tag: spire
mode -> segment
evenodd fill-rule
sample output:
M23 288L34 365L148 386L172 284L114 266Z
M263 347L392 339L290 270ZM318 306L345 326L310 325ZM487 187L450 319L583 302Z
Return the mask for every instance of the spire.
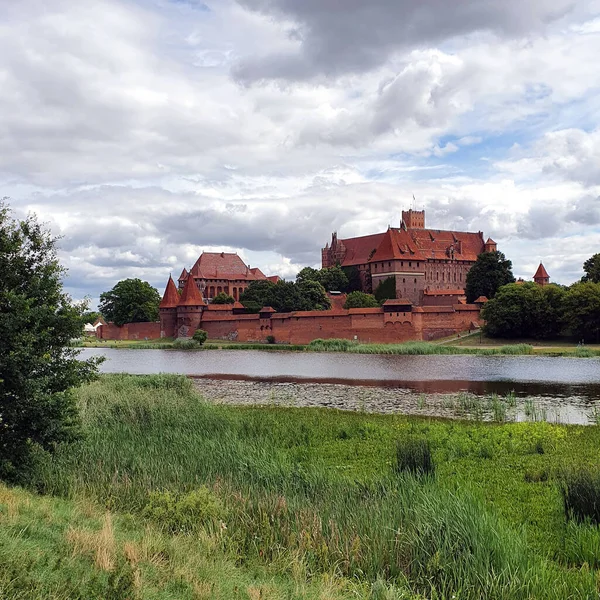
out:
M174 308L178 306L179 300L179 295L172 276L170 276L162 299L160 303L159 308L163 309L166 308Z
M537 283L545 284L549 283L550 277L541 261L540 264L534 276L534 281Z
M198 288L193 277L188 277L186 281L180 298L177 306L195 306L204 305L205 303L201 293Z

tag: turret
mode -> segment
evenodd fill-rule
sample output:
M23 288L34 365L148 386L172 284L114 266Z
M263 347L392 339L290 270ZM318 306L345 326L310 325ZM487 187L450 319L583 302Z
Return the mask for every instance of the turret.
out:
M485 241L484 251L487 252L493 252L497 251L497 244L490 236L486 242Z
M179 295L173 278L170 276L162 299L159 305L160 322L161 326L160 337L175 337L177 319L177 308L179 301Z
M402 211L402 221L401 226L404 225L404 229L425 229L425 210L418 211L411 209L407 211Z
M541 261L540 264L533 278L535 283L541 286L549 285L550 281L550 277Z
M200 327L203 311L206 305L202 295L195 282L193 277L189 276L186 280L177 308L177 330L176 337L191 337L196 329Z

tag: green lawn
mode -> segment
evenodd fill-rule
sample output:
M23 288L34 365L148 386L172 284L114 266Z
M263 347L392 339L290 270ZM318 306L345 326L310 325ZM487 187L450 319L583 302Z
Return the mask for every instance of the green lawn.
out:
M310 409L218 406L203 402L185 377L115 375L80 389L78 393L85 439L74 446L59 448L52 459L40 458L27 486L43 496L17 488L0 487L0 598L370 598L377 600L392 598L598 598L600 533L597 526L566 521L558 483L563 470L586 464L598 468L599 428L533 423L494 424ZM432 448L435 470L433 478L396 472L396 447L399 439L426 439Z

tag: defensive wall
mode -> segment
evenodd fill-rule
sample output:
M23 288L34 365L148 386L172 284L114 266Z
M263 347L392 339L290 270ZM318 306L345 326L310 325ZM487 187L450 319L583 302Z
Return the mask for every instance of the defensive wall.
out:
M399 306L321 311L301 311L289 313L277 313L268 308L259 314L236 314L235 310L225 305L204 307L193 324L181 311L178 319L167 311L161 310L161 323L133 323L118 327L112 324L98 328L97 336L102 339L119 340L154 339L162 337L182 337L191 336L197 327L206 330L209 338L244 342L264 342L272 335L277 343L306 344L315 339L344 338L369 343L395 343L416 340L432 340L474 328L482 323L480 319L480 305L457 304L448 306L403 307Z

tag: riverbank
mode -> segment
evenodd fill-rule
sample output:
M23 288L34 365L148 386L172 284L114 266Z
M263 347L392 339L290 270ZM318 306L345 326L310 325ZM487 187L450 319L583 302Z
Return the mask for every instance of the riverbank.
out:
M477 343L479 338L475 335L465 335L464 338L454 338L433 342L408 342L400 344L376 344L360 343L349 340L315 340L308 345L226 342L219 340L208 340L201 348L191 348L190 351L198 350L254 350L300 352L343 352L359 354L422 355L441 355L462 354L488 356L497 355L532 355L581 358L600 358L600 346L592 345L581 347L573 344L553 345L549 342L545 344L522 343L504 344L497 340L486 339L481 345ZM101 340L92 339L74 343L76 347L93 348L152 349L186 349L176 345L174 340L165 339L159 340Z
M509 422L535 422L566 423L584 425L600 425L600 401L593 402L571 398L560 399L537 396L518 397L515 393L479 395L465 392L449 393L426 393L414 391L405 387L314 382L285 382L196 377L193 381L195 388L206 399L214 403L238 406L259 406L309 408L325 408L366 413L395 414L502 423Z
M41 460L28 479L30 487L47 496L0 486L0 595L5 599L65 596L115 598L326 599L448 598L502 600L596 598L600 588L599 527L567 519L561 500L561 481L565 470L597 464L600 428L533 423L495 424L320 409L219 405L205 402L186 377L111 375L77 391L84 437L77 445L59 447L52 460ZM433 472L425 477L405 470L411 442L422 442L430 449Z

